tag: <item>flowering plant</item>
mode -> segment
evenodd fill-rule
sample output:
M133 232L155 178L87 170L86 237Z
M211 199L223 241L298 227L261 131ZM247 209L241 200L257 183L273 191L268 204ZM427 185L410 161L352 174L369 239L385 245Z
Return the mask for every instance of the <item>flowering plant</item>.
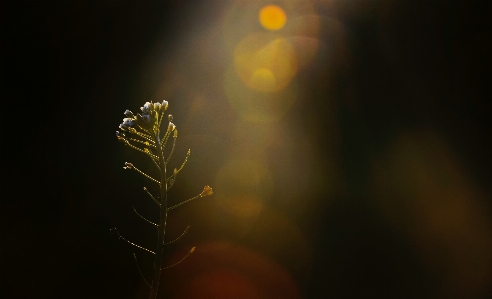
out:
M213 194L212 188L206 185L202 192L196 196L168 208L167 201L167 196L168 192L175 182L177 174L183 169L190 155L189 149L184 161L179 168L174 168L172 174L168 175L167 171L167 167L174 150L178 133L176 126L173 122L173 118L171 114L167 115L168 123L166 130L161 135L161 125L168 107L168 102L164 101L161 103L155 103L147 102L140 108L142 113L133 114L129 109L124 112L125 117L119 127L121 131L116 131L116 138L125 145L150 157L160 174L160 178L153 178L142 171L131 163L125 162L124 169L130 169L136 171L159 186L159 196L154 197L146 187L144 190L157 205L160 211L159 216L160 218L158 223L151 222L134 210L136 214L146 221L158 228L157 239L157 245L155 251L150 250L131 242L120 235L116 228L110 230L120 239L136 247L155 255L153 279L150 284L145 280L144 275L140 272L141 276L150 288L150 299L155 299L157 296L161 271L166 268L171 267L181 262L194 252L195 247L191 248L189 252L178 262L167 267L163 267L163 250L165 245L172 243L178 240L188 231L189 227L176 239L169 242L165 242L166 225L168 212L195 199ZM173 139L172 147L166 158L164 151L169 138ZM134 254L135 262L136 258Z

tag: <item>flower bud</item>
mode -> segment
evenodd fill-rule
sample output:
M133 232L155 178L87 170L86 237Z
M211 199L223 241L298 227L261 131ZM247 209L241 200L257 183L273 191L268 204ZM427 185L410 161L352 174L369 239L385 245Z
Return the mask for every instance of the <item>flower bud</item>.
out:
M116 136L118 140L119 141L124 143L126 141L125 138L125 134L118 131L116 131Z
M124 115L128 117L129 118L134 118L134 116L132 112L130 110L126 110L124 113Z
M146 102L143 107L140 108L144 114L149 114L153 109L153 107L152 103L148 102Z
M158 112L159 112L161 108L161 104L157 102L158 103L154 103L154 109Z
M173 115L171 114L169 114L168 117L169 122L172 122L173 119Z
M125 162L125 167L122 168L127 169L132 169L133 168L133 164L128 162Z
M129 127L131 127L135 125L134 121L132 120L134 119L128 118L124 118L123 121L123 125Z
M165 110L168 108L168 102L164 100L163 99L162 105L162 109Z

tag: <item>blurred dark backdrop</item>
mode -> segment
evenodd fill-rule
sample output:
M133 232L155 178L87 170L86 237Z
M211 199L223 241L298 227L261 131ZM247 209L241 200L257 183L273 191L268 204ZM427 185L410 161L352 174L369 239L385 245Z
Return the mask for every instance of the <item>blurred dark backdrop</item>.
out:
M215 199L193 203L174 218L174 235L189 224L193 227L185 241L172 250L175 257L197 244L197 252L164 279L172 298L254 298L247 290L254 289L259 298L291 297L296 298L492 298L491 135L489 109L492 62L491 1L334 1L314 1L316 15L335 20L344 34L334 34L329 26L319 32L319 39L327 44L314 65L298 75L304 94L278 123L299 133L294 136L307 136L308 145L295 145L293 168L302 170L296 163L316 165L296 175L293 185L283 175L282 141L274 146L280 153L268 152L274 189L273 198L248 228L217 211ZM145 102L150 100L168 73L151 71L153 66L176 59L192 28L213 24L228 9L229 1L180 1L148 2L63 2L21 1L0 3L1 61L1 157L0 296L4 298L144 298L147 294L131 255L134 250L109 236L109 228L114 227L134 241L153 246L153 231L132 214L133 205L154 217L141 188L146 181L121 169L125 161L142 161L113 137L126 109L136 110ZM228 123L238 118L224 96L196 106L187 97L181 80L193 83L192 71L171 82L177 86L168 99L178 127L183 123L181 153L191 146L192 159L174 196L191 197L207 184L211 185L230 153L227 145L234 142ZM291 192L310 205L302 208L282 202L282 196ZM209 290L213 284L235 286L217 295L201 294L199 286ZM153 260L137 250L144 273L148 273ZM203 49L183 49L192 64ZM212 75L200 79L205 90L217 85ZM250 277L252 288L222 270ZM295 192L297 182L305 184L308 193ZM197 288L196 293L185 293L185 288ZM242 296L234 293L234 289L245 290ZM210 268L219 271L206 275Z

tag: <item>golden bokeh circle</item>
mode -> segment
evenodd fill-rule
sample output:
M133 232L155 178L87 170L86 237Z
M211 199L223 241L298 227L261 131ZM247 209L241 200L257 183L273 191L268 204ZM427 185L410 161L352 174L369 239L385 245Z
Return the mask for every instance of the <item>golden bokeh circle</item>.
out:
M259 20L261 25L266 29L274 31L278 30L284 27L286 22L287 18L285 11L280 7L276 5L267 5L262 8L259 13Z

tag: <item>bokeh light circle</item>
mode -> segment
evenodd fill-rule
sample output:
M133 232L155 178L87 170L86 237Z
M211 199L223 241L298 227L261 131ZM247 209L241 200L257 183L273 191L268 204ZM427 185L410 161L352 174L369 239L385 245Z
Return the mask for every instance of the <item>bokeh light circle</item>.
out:
M259 20L262 26L266 29L274 31L278 30L284 27L286 22L287 18L285 11L280 7L276 5L267 5L260 10L259 15Z
M291 81L297 73L298 67L296 56L294 49L288 40L284 38L274 36L270 33L256 33L248 36L241 41L237 46L234 53L234 62L236 70L245 85L252 89L264 92L274 92L285 88Z
M205 244L199 244L196 255L193 260L176 267L175 273L167 278L168 290L172 288L173 295L168 298L181 299L195 298L206 299L227 299L231 298L244 299L300 299L301 295L296 281L290 272L274 259L255 250L224 241Z
M224 73L224 80L223 82L224 92L229 102L236 112L245 120L257 123L269 123L279 120L286 112L290 110L298 98L299 89L297 80L292 80L287 87L277 92L268 93L253 89L246 86L232 66ZM266 70L263 74L257 72L256 76L262 75L267 76Z

